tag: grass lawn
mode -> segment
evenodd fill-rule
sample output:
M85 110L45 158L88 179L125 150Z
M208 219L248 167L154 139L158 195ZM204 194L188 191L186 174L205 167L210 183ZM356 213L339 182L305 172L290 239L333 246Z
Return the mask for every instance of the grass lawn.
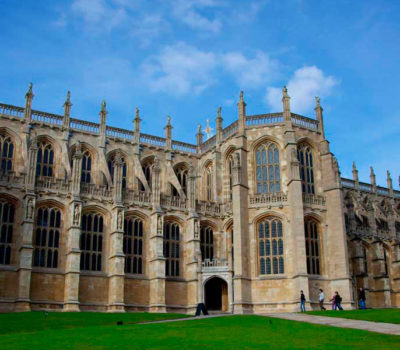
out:
M307 314L322 316L338 317L342 318L371 321L391 323L400 324L400 309L368 309L364 310L359 310L337 311L330 311L332 310L325 311L315 311L307 312Z
M28 317L33 322L43 315L36 313L30 314L15 314L1 315L1 330L5 325L9 331L0 335L0 346L1 350L12 349L147 349L258 349L357 349L380 350L400 348L400 337L349 329L344 329L269 318L258 316L240 316L212 318L178 322L139 325L135 324L125 324L121 326L111 325L100 320L112 316L115 320L125 318L126 322L132 316L137 321L141 318L146 319L160 315L144 314L110 315L106 314L75 314L69 316L68 326L70 326L74 315L79 319L79 325L75 328L66 328L57 317L63 318L65 314L52 314L53 319L56 326L52 326L48 318L46 328L38 327L33 331L27 327ZM9 329L7 317L13 318L13 323L16 329ZM87 317L97 319L96 323L88 320L86 327L82 321ZM21 321L21 327L14 321L19 317Z

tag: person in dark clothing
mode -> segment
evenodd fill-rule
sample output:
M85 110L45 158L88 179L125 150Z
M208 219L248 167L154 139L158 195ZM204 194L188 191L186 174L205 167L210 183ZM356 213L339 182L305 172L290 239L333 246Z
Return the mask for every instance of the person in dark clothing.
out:
M300 292L300 308L301 312L305 312L306 311L305 307L305 303L306 299L304 294L302 289Z
M358 298L359 302L359 305L360 309L366 309L366 303L365 305L366 298L364 289L361 287L359 290Z
M343 309L341 305L342 299L338 292L336 290L334 298L335 304L335 310L340 309L338 310L343 310Z

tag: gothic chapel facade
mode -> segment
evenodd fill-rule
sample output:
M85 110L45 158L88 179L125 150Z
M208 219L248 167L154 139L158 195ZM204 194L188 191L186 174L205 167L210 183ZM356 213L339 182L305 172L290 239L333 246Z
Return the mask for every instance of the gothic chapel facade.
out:
M0 103L0 311L15 311L50 309L68 311L136 311L193 313L198 302L205 302L209 309L238 313L250 313L298 310L300 290L304 290L311 308L318 306L318 289L322 287L328 297L339 290L345 308L355 308L356 289L362 286L367 290L367 303L374 307L399 307L400 300L400 192L395 190L388 172L388 188L377 186L372 168L370 184L359 182L355 165L352 179L341 179L337 160L330 151L324 132L322 109L316 98L315 120L291 112L287 89L283 89L283 112L248 116L242 92L238 104L238 120L224 128L220 108L216 118L216 135L205 141L199 126L196 145L173 140L170 117L165 128L165 138L141 133L139 110L134 119L134 131L106 126L106 103L102 102L99 124L72 118L69 92L65 102L63 116L32 109L33 91L30 85L24 108Z

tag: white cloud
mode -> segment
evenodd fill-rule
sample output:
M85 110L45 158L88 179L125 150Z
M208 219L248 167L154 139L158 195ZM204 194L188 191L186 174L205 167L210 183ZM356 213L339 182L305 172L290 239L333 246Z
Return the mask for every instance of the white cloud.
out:
M258 51L254 58L248 58L239 52L235 52L227 53L221 57L223 66L234 78L239 86L246 89L257 88L269 82L272 78L276 76L279 69L279 62L275 60L270 59L266 53Z
M291 97L291 110L296 113L301 113L309 111L314 106L314 97L317 96L324 97L330 95L333 89L339 82L334 76L326 76L323 71L315 66L307 66L297 70L287 84L288 92ZM265 98L266 102L274 111L278 111L282 109L281 97L282 98L281 88L272 87L268 87Z
M222 24L220 20L216 19L210 19L202 13L202 10L209 8L214 8L220 5L220 3L214 0L176 0L171 2L175 19L181 21L189 27L193 29L200 30L208 32L217 33L221 30Z
M193 47L180 42L179 44L171 46L167 46L161 51L159 55L153 56L142 65L141 69L144 81L152 91L160 91L175 95L184 95L188 93L198 94L211 85L212 85L214 80L211 74L217 63L217 58L213 53L201 51Z

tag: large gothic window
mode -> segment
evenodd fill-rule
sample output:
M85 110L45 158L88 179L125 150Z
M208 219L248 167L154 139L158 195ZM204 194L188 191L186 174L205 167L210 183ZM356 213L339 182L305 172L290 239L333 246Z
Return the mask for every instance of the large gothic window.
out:
M5 135L0 134L0 159L1 173L5 174L11 171L12 171L12 164L13 160L14 146L12 141L10 137Z
M142 169L148 184L151 189L152 186L152 167L153 163L151 161L147 161L142 165ZM145 188L141 181L139 179L139 190L141 191L145 191Z
M58 268L59 245L61 229L61 211L57 208L42 207L37 210L36 217L33 242L34 242L33 266L39 267Z
M300 176L302 183L302 192L305 193L314 194L315 192L314 180L313 161L313 157L311 149L307 144L300 144L298 147L298 157L300 168Z
M188 170L183 166L179 166L175 171L177 178L185 195L187 195L187 182ZM173 190L172 189L173 195L173 196L177 196L179 195L178 192L174 186L172 186Z
M92 163L92 159L90 154L88 150L83 153L82 160L81 180L82 183L91 183L91 177Z
M234 163L233 158L233 154L232 154L228 157L227 162L228 177L229 183L229 199L232 200L233 196L233 165Z
M124 158L123 157L121 158L122 164L122 189L126 189L127 177L127 165ZM114 182L114 177L115 159L115 155L112 155L107 162L109 171L112 179Z
M212 201L213 197L212 194L213 186L212 175L213 177L212 166L211 164L205 168L204 179L205 199L208 201Z
M320 254L319 237L318 226L319 228L318 222L312 219L305 219L305 241L306 247L307 269L307 274L315 274L320 275Z
M180 275L180 228L178 224L170 222L164 223L164 227L163 238L164 236L163 249L164 256L166 259L165 264L165 275L168 277L174 277Z
M14 222L15 206L5 200L1 200L0 203L0 264L9 265L11 261L11 251L12 239Z
M124 230L123 251L125 255L125 273L138 274L143 274L143 223L141 219L131 217L124 220Z
M284 273L284 259L283 236L283 230L282 223L279 219L270 217L259 222L258 227L259 256L259 266L260 274L263 275L280 274Z
M80 244L81 253L80 262L80 269L90 271L102 271L102 265L103 231L104 229L103 218L100 214L94 213L83 214L82 217Z
M212 260L214 257L214 245L213 230L211 227L207 226L203 227L202 225L200 232L201 252L203 261L206 259Z
M51 144L43 141L38 143L37 158L36 172L36 176L47 177L53 177L54 171L54 151Z
M273 193L281 191L280 179L279 156L279 152L275 144L271 142L266 142L258 147L256 151L256 171L257 193Z

